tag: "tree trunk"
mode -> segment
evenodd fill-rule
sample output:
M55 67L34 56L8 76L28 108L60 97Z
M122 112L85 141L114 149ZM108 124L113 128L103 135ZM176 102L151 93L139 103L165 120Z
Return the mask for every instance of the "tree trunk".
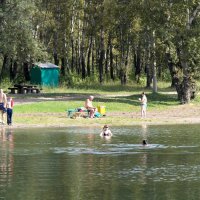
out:
M120 70L118 68L118 56L116 54L115 59L115 66L117 78L118 76L120 79Z
M85 52L84 41L84 37L85 39L84 34L83 32L81 45L80 54L81 68L82 75L82 79L85 79L86 77L86 72L85 59L85 55L84 50Z
M11 59L10 62L10 66L9 70L10 74L10 80L12 83L13 79L13 59Z
M14 61L14 63L12 71L12 79L13 81L16 77L17 73L18 65L17 61Z
M126 85L127 81L127 78L126 71L125 71L122 69L120 69L120 75L121 85Z
M153 30L152 39L153 43L152 41L153 52L152 63L153 70L152 68L153 76L153 92L157 92L157 74L156 63L157 65L156 60L156 54L155 50L156 51L155 36L155 30Z
M71 42L71 50L72 54L71 59L71 70L73 73L74 69L74 41L72 37Z
M92 48L92 41L93 43L92 39L92 35L90 38L88 50L87 61L87 76L90 77L91 70L90 67L90 63Z
M190 100L196 97L196 90L197 90L195 81L192 80L192 73L191 75L188 59L187 57L188 53L188 44L187 39L189 38L185 38L182 36L181 35L181 39L177 45L177 55L179 59L179 62L181 66L183 73L183 80L180 84L178 81L178 84L176 86L179 100L180 100L182 104L185 104L190 103ZM192 13L190 15L190 11L188 7L187 10L187 21L186 30L188 33L189 34L192 24L196 17L198 16L200 8L200 4L198 4L196 8L194 8Z
M146 88L151 88L152 78L150 67L150 65L148 62L145 67L146 77L147 77L146 84Z
M110 76L113 81L114 81L115 77L114 78L114 73L113 58L113 48L112 44L111 35L109 35L109 49L110 57L109 55L110 59Z
M0 81L2 81L5 76L6 71L7 71L8 57L7 55L4 55L3 63L0 75Z
M100 50L99 65L99 81L101 85L103 82L103 69L104 57L105 53L104 46L104 33L103 28L101 28L100 43Z
M141 70L141 64L140 53L139 46L136 51L134 53L134 59L135 73L136 82L139 83L140 82Z
M146 58L147 61L145 66L146 80L146 88L151 88L152 78L152 76L150 64L150 59L151 55L150 54L150 48L148 45L147 54L147 60Z
M95 64L95 62L94 64L95 60L95 43L94 45L95 40L92 45L92 73L94 76Z
M108 45L106 50L105 57L105 71L106 79L108 82L109 77L109 73L108 75L109 69L109 61L108 63L109 56L109 47Z
M57 33L58 32L54 33L54 40L53 45L54 43L53 51L54 63L55 65L59 65L58 53L57 52L58 41L58 37Z
M71 53L72 51L71 60L71 70L73 73L74 69L74 64L75 54L74 56L75 52L74 37L74 32L75 18L76 14L75 13L75 2L76 4L75 0L72 8L71 23L71 33L70 31L71 37Z
M175 80L175 83L176 89L178 96L178 100L183 104L191 103L190 102L190 100L195 98L196 96L197 87L195 81L193 81L190 77L188 78L189 77L184 77L182 83L181 81L181 84L179 80L177 76Z
M171 87L174 88L176 84L176 72L174 68L175 68L173 63L172 60L170 53L166 53L165 55L167 63L168 68L170 73L171 79Z
M17 63L15 60L14 63L12 58L10 61L10 81L13 82L16 76L17 72Z
M86 65L85 61L86 55L85 40L86 36L86 29L85 31L86 25L86 12L87 4L85 0L84 2L84 8L83 21L84 22L80 23L80 27L82 27L81 30L81 37L82 37L81 39L80 54L81 69L82 73L82 79L85 79L86 77Z
M25 81L30 81L29 67L28 63L26 61L23 65L23 69L24 73Z
M76 53L75 66L76 71L79 76L80 73L80 64L79 59L80 61L79 56L79 49L78 40L76 43L76 49L75 47Z
M65 58L63 56L61 59L61 75L64 76L65 76L65 69L66 65Z

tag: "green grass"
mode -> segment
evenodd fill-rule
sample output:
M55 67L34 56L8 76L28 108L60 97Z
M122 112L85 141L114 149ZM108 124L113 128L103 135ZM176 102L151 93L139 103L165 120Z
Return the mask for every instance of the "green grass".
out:
M83 97L80 99L76 99L75 95L75 99L59 101L48 101L28 104L18 105L15 106L15 112L20 113L44 113L42 112L55 113L64 112L69 109L74 108L83 107L84 105L85 98ZM94 106L98 107L96 106L102 105L106 106L106 110L110 112L129 112L133 110L139 110L139 106L140 104L138 100L139 96L140 98L140 93L132 95L117 96L111 97L113 96L105 96L103 95L99 97L94 99ZM179 104L179 103L176 99L176 95L174 94L167 94L169 95L157 93L155 94L151 93L147 93L148 103L148 109L165 109L170 106L174 106Z
M62 86L58 88L44 87L43 86L43 91L46 95L62 94L66 94L64 93L73 94L82 94L80 93L88 94L92 93L94 94L98 93L99 94L111 94L122 93L126 94L141 93L141 91L152 91L150 90L145 88L144 86L133 83L130 83L124 86L119 83L118 83L108 82L110 83L100 84L96 84L98 83L92 84L87 84L83 83L75 86L71 88L65 87L67 86ZM172 88L170 88L170 83L164 82L159 82L158 85L158 90L161 91L169 92L176 91Z
M140 117L140 103L138 99L141 95L142 90L146 92L148 100L148 111L159 110L166 110L181 104L177 99L177 94L170 88L170 84L163 83L158 86L158 93L152 93L152 90L145 89L136 85L130 85L124 86L111 84L99 86L101 85L87 86L83 85L78 88L67 88L63 87L59 88L43 88L42 94L11 95L15 98L20 98L25 100L33 97L41 101L32 103L15 105L14 110L14 122L18 124L35 125L46 125L44 126L57 125L63 126L70 125L74 126L89 125L102 125L106 123L108 124L121 125L130 125L141 122ZM93 119L93 120L81 118L74 120L66 117L67 115L67 110L73 108L83 107L85 99L87 98L89 94L96 96L93 103L95 107L102 105L106 106L106 114L117 112L121 112L121 117L120 115L98 119ZM135 113L134 119L130 117L124 117L122 113L128 113L132 112ZM192 103L196 104L200 103L200 97L198 96ZM51 101L44 101L40 99L53 98L58 99ZM153 120L147 119L148 122ZM59 97L62 100L58 100Z

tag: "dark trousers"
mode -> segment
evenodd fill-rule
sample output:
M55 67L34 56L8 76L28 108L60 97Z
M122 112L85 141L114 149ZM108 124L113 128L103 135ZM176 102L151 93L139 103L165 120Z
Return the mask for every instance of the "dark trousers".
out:
M13 110L11 108L7 108L7 122L8 126L10 124L12 124L12 118Z
M4 107L4 103L0 103L0 110L1 110L5 113L6 112L6 108Z

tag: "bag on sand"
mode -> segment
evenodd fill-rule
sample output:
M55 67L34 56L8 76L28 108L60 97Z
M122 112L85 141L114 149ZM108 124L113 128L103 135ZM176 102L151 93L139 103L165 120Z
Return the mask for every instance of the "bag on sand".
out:
M103 116L98 112L95 112L94 116L95 118L99 118Z

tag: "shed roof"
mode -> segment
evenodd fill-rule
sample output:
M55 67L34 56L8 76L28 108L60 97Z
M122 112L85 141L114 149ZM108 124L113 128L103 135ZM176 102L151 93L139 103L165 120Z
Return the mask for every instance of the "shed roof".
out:
M58 68L60 67L56 65L51 63L35 63L35 65L41 68Z

